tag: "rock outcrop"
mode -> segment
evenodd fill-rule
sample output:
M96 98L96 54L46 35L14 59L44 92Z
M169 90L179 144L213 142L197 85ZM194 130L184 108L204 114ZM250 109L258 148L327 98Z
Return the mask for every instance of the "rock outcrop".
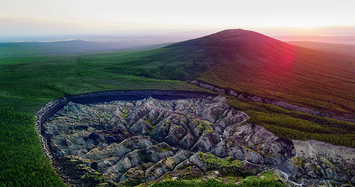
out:
M223 129L228 126L236 126L250 118L243 112L237 111L223 103L224 97L217 97L171 100L161 100L150 98L142 100L124 101L115 101L107 103L86 105L70 102L49 121L43 125L43 136L49 140L53 156L58 159L73 158L83 161L89 168L108 174L113 182L121 182L127 179L127 172L148 163L154 164L144 170L146 180L154 180L169 171L173 170L175 166L187 159L195 152L209 152L224 139Z
M172 178L185 179L197 178L205 176L219 176L232 173L239 176L255 175L267 169L278 168L288 175L292 181L303 180L307 183L316 183L320 178L341 182L350 182L354 181L355 168L354 149L342 147L316 141L297 141L275 136L264 128L246 123L249 117L246 113L236 110L224 103L225 98L221 96L206 96L163 100L151 97L143 99L118 100L93 104L86 104L69 101L59 103L64 106L41 126L41 132L55 161L62 163L71 163L72 170L80 170L80 177L71 178L74 184L86 185L79 180L93 180L89 185L104 183L113 185L119 183L130 186L161 179L168 176Z

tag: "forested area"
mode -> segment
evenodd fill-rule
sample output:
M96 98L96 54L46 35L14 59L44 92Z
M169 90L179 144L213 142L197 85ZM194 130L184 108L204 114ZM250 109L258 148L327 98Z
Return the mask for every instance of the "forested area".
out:
M248 122L255 125L259 125L263 126L268 130L274 133L276 136L290 138L290 139L309 140L311 139L329 142L338 145L343 145L351 147L355 147L355 123L352 123L324 117L316 116L296 111L290 111L274 105L252 102L241 99L230 98L228 103L237 109L247 112L250 117Z
M54 172L50 163L43 155L39 140L34 127L34 117L28 114L17 111L15 111L11 105L0 105L0 164L1 162L0 171L0 186L8 187L13 186L64 186L64 185L58 176Z

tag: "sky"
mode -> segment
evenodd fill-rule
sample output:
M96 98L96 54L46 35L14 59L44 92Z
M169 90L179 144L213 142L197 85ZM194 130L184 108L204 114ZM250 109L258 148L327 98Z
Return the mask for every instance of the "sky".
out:
M305 35L309 34L324 35L355 35L355 14L353 10L355 4L354 0L253 0L216 0L212 1L200 0L84 0L0 0L0 36L52 35L87 34L103 34L153 32L158 30L171 32L196 30L215 31L233 28L244 28L263 32L270 35L278 35L296 34Z

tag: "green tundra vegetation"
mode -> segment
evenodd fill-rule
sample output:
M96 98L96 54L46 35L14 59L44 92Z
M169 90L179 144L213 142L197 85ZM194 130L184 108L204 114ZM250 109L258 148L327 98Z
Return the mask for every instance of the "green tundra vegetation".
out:
M283 187L287 186L278 181L274 174L273 174L269 171L268 171L259 176L249 176L245 178L235 178L233 177L219 178L220 181L213 179L202 181L198 179L190 180L174 181L176 180L166 180L158 183L154 183L150 186L155 187L195 187L193 186L202 187L248 187L252 186L265 187ZM234 180L238 180L238 184L231 184L235 182L236 181ZM226 181L228 182L226 183L222 182L221 180Z
M55 174L49 161L44 157L40 142L36 132L34 129L34 117L30 114L14 110L12 106L8 105L0 105L0 161L1 165L0 174L0 186L8 187L13 186L64 186L60 178Z
M267 98L282 100L292 104L339 115L355 114L355 82L354 78L355 66L355 56L336 55L331 53L278 43L270 41L267 46L254 46L255 50L244 49L240 49L232 43L228 43L219 49L221 57L218 62L206 71L201 74L197 79L204 82L224 88L230 88L242 93L250 95L255 95ZM233 50L240 50L243 55L250 55L240 57L240 54L233 53ZM280 53L280 55L267 55ZM255 54L256 49L260 52Z
M242 166L242 162L238 160L233 159L232 157L228 157L224 159L220 159L218 158L214 155L210 153L207 153L199 152L199 159L203 162L207 164L216 164L220 167L240 167Z
M227 103L235 108L246 112L251 118L247 121L252 124L264 126L268 130L272 132L277 136L293 139L305 140L314 139L329 142L338 145L343 145L351 147L355 147L355 123L347 122L329 118L312 115L296 111L290 111L274 105L247 101L246 99L238 99L229 97Z
M355 66L354 58L346 56L339 56L324 52L298 47L293 47L256 34L247 35L243 38L250 38L257 37L252 42L235 40L221 34L175 44L167 47L150 50L63 54L59 55L44 55L40 53L33 55L27 55L25 50L0 58L0 157L1 161L0 178L0 186L60 186L64 185L56 175L48 161L44 156L34 125L34 114L42 106L51 100L65 95L108 90L156 89L163 90L205 90L184 81L196 79L224 88L234 89L243 93L281 100L294 104L344 116L355 113L355 82L354 78ZM251 116L249 123L263 126L278 136L305 140L310 139L316 139L342 145L355 147L355 124L293 111L289 111L273 105L250 102L244 99L239 99L228 97L228 103L237 109L245 111ZM274 64L278 60L283 63ZM172 182L177 184L181 182Z

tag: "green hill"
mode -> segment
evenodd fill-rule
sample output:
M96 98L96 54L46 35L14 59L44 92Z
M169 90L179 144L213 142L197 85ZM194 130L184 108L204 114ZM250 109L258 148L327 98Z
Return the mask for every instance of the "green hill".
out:
M200 38L171 45L162 49L166 50L162 53L149 56L149 62L161 62L158 67L160 71L156 71L156 76L165 78L187 80L197 79L210 84L226 88L230 88L242 92L254 95L282 100L294 104L307 107L326 112L333 112L342 115L351 114L355 114L355 58L349 56L339 55L332 53L300 47L285 43L255 32L237 29L239 30L227 30ZM166 69L170 70L171 76L163 71ZM158 55L161 59L156 59Z

